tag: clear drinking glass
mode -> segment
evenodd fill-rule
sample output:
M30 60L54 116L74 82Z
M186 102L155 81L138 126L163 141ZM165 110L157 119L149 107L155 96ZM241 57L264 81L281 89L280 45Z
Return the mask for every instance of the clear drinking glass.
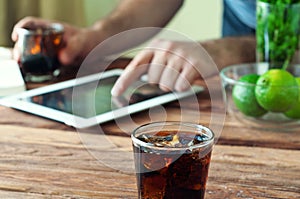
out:
M131 135L133 146L139 198L146 199L146 198L157 199L176 199L187 198L191 199L195 198L199 199L204 198L205 191L211 157L212 148L214 143L214 133L208 128L198 124L174 122L157 122L144 125L136 129Z
M299 50L300 20L300 3L294 3L288 4L280 3L283 1L278 1L274 3L269 3L265 0L258 0L257 3L257 8L256 12L257 20L256 34L257 44L257 62L266 62L269 64L269 68L281 68L286 69L292 64L299 64Z
M36 82L41 82L45 81L50 80L59 75L60 71L60 64L58 58L58 53L62 45L62 42L64 30L61 24L54 23L50 25L42 27L34 28L18 28L18 38L17 45L20 51L21 58L20 63L21 68L25 81Z

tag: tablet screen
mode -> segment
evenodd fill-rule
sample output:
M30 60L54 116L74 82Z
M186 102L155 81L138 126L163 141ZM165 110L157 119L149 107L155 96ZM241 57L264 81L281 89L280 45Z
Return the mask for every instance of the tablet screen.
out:
M195 85L190 90L183 92L164 92L156 85L149 84L142 80L134 82L126 91L122 96L116 98L111 96L111 90L116 81L123 71L119 69L112 70L58 83L34 89L15 95L6 97L0 99L0 104L51 119L79 128L84 128L98 124L144 110L155 106L163 104L189 96L192 96L203 90L203 87Z
M45 93L30 97L24 100L40 105L75 115L85 118L89 118L104 113L129 105L134 104L147 99L163 94L164 92L160 90L157 86L144 83L145 82L137 82L133 85L127 89L127 90L122 96L118 97L112 97L110 93L112 88L118 77L117 75L102 79L99 81L94 81L76 86L76 88L74 87L65 88L47 93ZM73 92L76 91L76 94Z

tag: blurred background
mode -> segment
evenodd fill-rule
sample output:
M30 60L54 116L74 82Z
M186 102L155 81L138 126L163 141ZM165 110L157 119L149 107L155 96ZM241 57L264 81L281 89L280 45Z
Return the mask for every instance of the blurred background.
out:
M0 46L10 47L13 45L10 36L13 26L16 22L25 16L36 16L54 20L61 20L82 27L92 25L97 20L110 12L120 0L0 0ZM202 40L219 38L221 34L222 4L222 0L203 1L193 0L186 0L183 6L167 27L186 35L191 38L197 40Z

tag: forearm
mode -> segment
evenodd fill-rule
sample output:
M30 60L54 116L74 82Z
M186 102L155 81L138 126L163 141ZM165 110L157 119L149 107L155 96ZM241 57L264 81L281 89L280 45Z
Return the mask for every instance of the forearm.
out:
M124 31L144 27L164 27L172 18L176 13L181 6L182 6L183 0L165 0L161 1L145 0L122 0L119 4L109 15L102 19L96 22L91 28L96 31L101 32L100 36L101 35L107 38L114 35ZM139 42L143 41L154 35L156 33L145 33L139 36L134 40L140 40Z
M215 62L219 69L219 70L229 65L241 63L251 62L255 62L255 53L256 43L255 36L245 36L241 37L229 37L213 40L202 42L201 43L201 44Z

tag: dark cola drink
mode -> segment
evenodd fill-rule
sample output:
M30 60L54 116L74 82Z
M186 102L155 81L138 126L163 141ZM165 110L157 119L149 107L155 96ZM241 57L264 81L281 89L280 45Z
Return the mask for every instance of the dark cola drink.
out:
M36 29L30 29L22 28L18 29L18 44L20 51L21 55L19 64L20 64L25 81L39 82L51 79L59 74L59 70L60 64L58 58L58 51L62 48L63 30L63 26L59 24L52 24L51 26L43 27Z
M200 199L204 198L206 185L211 157L211 153L213 144L213 133L209 134L202 132L164 130L162 131L154 132L137 135L137 142L133 141L133 146L135 157L135 163L137 175L137 181L139 196L139 198L146 199L191 199L195 198Z

